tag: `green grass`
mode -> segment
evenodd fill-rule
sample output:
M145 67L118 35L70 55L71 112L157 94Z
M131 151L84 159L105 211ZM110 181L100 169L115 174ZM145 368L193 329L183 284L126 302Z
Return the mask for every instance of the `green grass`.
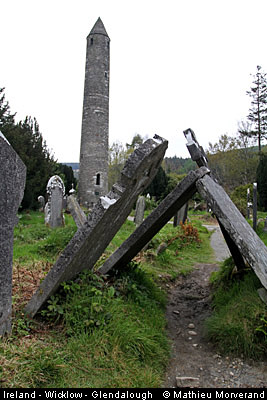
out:
M13 332L8 338L2 338L0 343L0 379L2 387L160 387L169 355L169 345L166 333L166 323L164 314L166 298L165 292L157 287L149 273L135 263L130 264L123 272L116 271L108 278L101 278L89 272L81 274L75 281L63 284L61 290L48 301L46 306L34 321L26 319L23 314L23 307L40 281L49 269L76 230L75 226L70 216L66 215L66 227L53 230L45 226L43 213L34 212L21 215L19 226L15 229L14 246ZM135 228L134 223L127 220L115 237L103 256L101 262L123 242Z
M257 359L261 357L266 357L267 353L267 306L262 302L256 290L262 286L259 280L253 271L249 269L240 274L235 271L231 257L222 264L220 270L212 275L211 280L213 284L213 314L206 322L206 327L207 337L217 346L218 350L225 354L231 353L237 355L244 355L245 357ZM260 222L257 228L257 233L267 246L267 234L263 232L264 222ZM259 218L265 218L266 213L258 213ZM248 222L252 225L252 219Z
M14 261L18 261L22 264L28 263L29 259L33 261L38 261L46 259L48 261L53 262L75 233L76 227L71 216L67 214L65 216L65 227L52 229L44 225L44 215L38 212L31 211L31 213L27 213L19 215L19 224L15 227L14 234L14 246L13 257Z
M110 282L89 272L83 274L78 281L64 285L60 292L48 303L48 307L43 313L50 329L45 328L45 321L20 326L21 331L7 339L2 340L0 348L0 379L4 387L90 387L159 387L168 358L169 346L166 336L164 312L165 296L151 281L146 285L146 274L134 265L126 272ZM60 325L52 322L60 316ZM34 330L40 333L34 335Z
M210 245L210 232L200 224L202 220L206 221L206 214L190 216L192 223L176 228L171 224L167 224L153 239L146 250L139 253L135 260L122 270L111 272L108 277L100 277L89 272L83 272L72 282L63 283L59 292L50 299L40 314L33 320L28 320L23 314L23 308L33 292L76 230L75 225L70 215L65 215L66 227L52 230L44 225L44 215L37 212L20 215L20 223L15 229L14 244L13 333L7 338L0 339L0 382L3 387L60 387L64 388L71 387L161 387L166 365L169 359L170 346L167 338L165 317L166 293L161 287L164 279L174 279L180 274L187 274L196 263L204 263L215 262ZM247 288L248 307L248 321L245 320L244 313L238 308L240 318L246 326L251 323L251 330L258 328L255 334L258 354L263 354L262 343L265 326L261 318L266 317L261 308L256 312L251 309L252 305L260 306L258 297L254 297L255 289ZM227 283L227 291L221 290L221 296L231 293L221 301L216 300L214 317L227 301L230 305L220 319L230 320L230 309L234 317L237 308L234 303L230 304L231 297L241 292L239 283L231 290L232 281L223 280ZM134 223L127 220L114 238L97 264L101 264L135 229ZM209 330L211 338L219 338L220 343L228 334L229 323L220 326L219 331ZM160 254L155 253L161 243L167 243L168 247ZM249 354L242 346L238 351ZM240 304L245 302L240 298L235 298ZM237 327L233 331L241 330L239 321ZM256 315L251 320L251 313Z
M213 306L214 310L212 315L206 322L206 330L208 339L215 343L219 351L225 354L244 355L245 357L257 359L267 355L267 308L258 295L257 290L261 285L254 272L250 270L244 271L242 275L235 273L234 265L231 259L227 259L222 265L220 271L212 274L212 281L214 286L213 293Z
M168 274L174 279L181 274L186 274L190 272L195 264L200 263L210 263L214 262L214 257L210 245L210 237L211 233L204 227L202 226L200 221L197 221L192 225L197 229L199 241L196 241L194 235L192 236L192 240L185 240L181 226L175 227L171 224L166 224L156 236L152 240L147 251L146 251L144 259L142 259L142 267L154 276ZM173 236L178 238L174 241L163 252L156 256L156 250L161 243L167 243L172 240Z
M148 250L139 255L139 262L134 262L122 271L113 271L107 280L89 272L84 272L73 282L63 284L60 291L49 300L46 306L34 321L26 319L23 314L23 308L29 297L28 291L33 291L56 259L59 253L66 245L75 232L76 228L70 216L65 214L66 227L52 230L44 225L44 215L37 212L20 215L20 224L15 228L14 241L14 255L13 330L11 336L1 340L0 351L0 380L5 387L160 387L169 357L169 343L167 338L165 315L166 293L157 286L158 274L176 276L180 273L187 273L196 261L200 262L199 252L203 260L210 260L209 233L198 224L201 242L183 240L181 227L175 228L168 223L152 241ZM134 223L127 220L112 241L99 261L99 265L135 230ZM174 236L178 236L160 256L152 255L160 243L171 241Z

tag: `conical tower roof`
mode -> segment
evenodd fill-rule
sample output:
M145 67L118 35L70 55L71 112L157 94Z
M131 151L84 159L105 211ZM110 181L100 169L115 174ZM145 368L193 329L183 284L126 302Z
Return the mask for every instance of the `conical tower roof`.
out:
M103 23L100 17L99 17L89 34L89 35L96 34L100 34L104 35L108 37L108 35L105 28Z

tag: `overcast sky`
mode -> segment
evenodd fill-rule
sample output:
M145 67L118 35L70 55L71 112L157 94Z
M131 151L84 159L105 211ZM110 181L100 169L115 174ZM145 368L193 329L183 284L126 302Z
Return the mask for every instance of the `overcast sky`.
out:
M251 99L245 94L250 87L258 64L267 72L267 0L102 0L2 0L0 10L1 14L0 33L1 40L0 55L0 87L6 87L5 93L12 112L17 112L17 120L24 119L27 114L36 118L48 146L54 153L59 162L79 162L86 42L86 37L100 15L111 40L110 101L110 144L115 141L129 142L136 133L150 137L157 133L170 142L166 155L188 157L183 131L189 127L193 129L201 145L206 148L209 142L213 143L224 133L234 135L237 130L238 122L247 117Z

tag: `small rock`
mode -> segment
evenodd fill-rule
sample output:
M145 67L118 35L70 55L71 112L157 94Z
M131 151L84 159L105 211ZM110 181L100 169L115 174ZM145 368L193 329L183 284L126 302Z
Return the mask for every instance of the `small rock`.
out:
M156 253L157 255L162 253L168 246L167 243L161 243L158 247L156 251Z
M191 377L176 377L177 388L178 387L188 387L192 388L200 386L199 385L199 378Z
M196 348L198 345L197 343L193 344L192 346Z
M180 313L178 310L174 310L173 313L177 315L181 314Z
M191 322L188 326L189 329L195 329L195 325L192 323Z
M193 331L189 331L188 334L192 336L196 336L197 334L197 332Z
M231 370L230 372L230 375L233 376L234 376L234 374Z

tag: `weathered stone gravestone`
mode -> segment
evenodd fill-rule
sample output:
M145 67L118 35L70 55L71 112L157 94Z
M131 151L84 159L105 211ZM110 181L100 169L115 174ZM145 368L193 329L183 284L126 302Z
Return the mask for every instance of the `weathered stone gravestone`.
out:
M235 246L235 248L228 246L233 256L234 260L241 259L242 264L244 265L248 264L254 271L265 288L267 288L267 248L231 200L222 187L215 182L210 176L207 175L197 181L196 185L200 194L211 206L213 211L220 223L220 225L228 234Z
M54 228L64 226L63 206L63 202L65 191L64 183L60 177L54 174L49 180L47 186L48 200L45 206L45 222L49 227Z
M177 211L184 206L197 190L196 185L197 180L209 172L209 171L205 166L196 171L191 171L176 187L169 195L165 197L159 205L128 238L108 259L98 270L99 273L106 274L111 268L120 268L124 266L143 249L143 248L159 231L173 216Z
M13 235L14 227L17 223L17 219L16 215L20 204L22 200L24 192L26 177L26 168L24 164L12 147L7 141L1 132L0 133L0 216L0 335L10 332L11 328L12 294L12 271L13 249Z
M79 204L74 194L70 195L69 195L67 199L67 208L70 212L78 229L80 229L86 221L86 216Z
M47 300L58 288L61 283L65 281L73 278L80 272L85 269L92 269L94 265L123 223L129 214L138 196L150 183L154 177L161 163L167 148L168 142L158 136L154 136L155 140L149 139L137 148L129 157L122 171L120 181L113 185L112 189L107 195L100 198L87 218L86 222L75 234L43 281L38 289L26 307L25 311L28 315L33 317Z
M257 225L257 183L253 183L253 227L254 231L256 231Z
M221 186L216 182L211 173L211 177L207 175L200 179L196 184L198 191L207 202L216 216L225 239L237 268L240 269L245 268L247 264L252 268L265 288L267 288L267 248L239 211ZM194 133L190 128L183 132L188 141L187 146L193 160L200 166L204 165L208 167L208 161L203 148L199 146Z
M183 132L187 141L186 145L192 159L194 161L197 163L198 167L200 167L204 166L208 168L208 160L203 148L199 144L196 138L196 136L193 130L189 128Z
M39 197L38 195L38 202L40 203L40 207L39 211L44 212L45 205L45 201L44 197L40 195Z
M247 218L250 219L250 209L252 206L253 205L250 201L250 190L248 187L247 192Z
M144 217L145 205L145 197L143 196L139 196L136 205L136 207L134 221L137 227L138 226L143 222Z
M184 224L187 218L188 204L189 203L187 203L183 205L174 216L173 226L179 226L181 222L182 223Z
M74 184L72 182L72 187L69 192L69 195L74 195L76 192L74 188Z

